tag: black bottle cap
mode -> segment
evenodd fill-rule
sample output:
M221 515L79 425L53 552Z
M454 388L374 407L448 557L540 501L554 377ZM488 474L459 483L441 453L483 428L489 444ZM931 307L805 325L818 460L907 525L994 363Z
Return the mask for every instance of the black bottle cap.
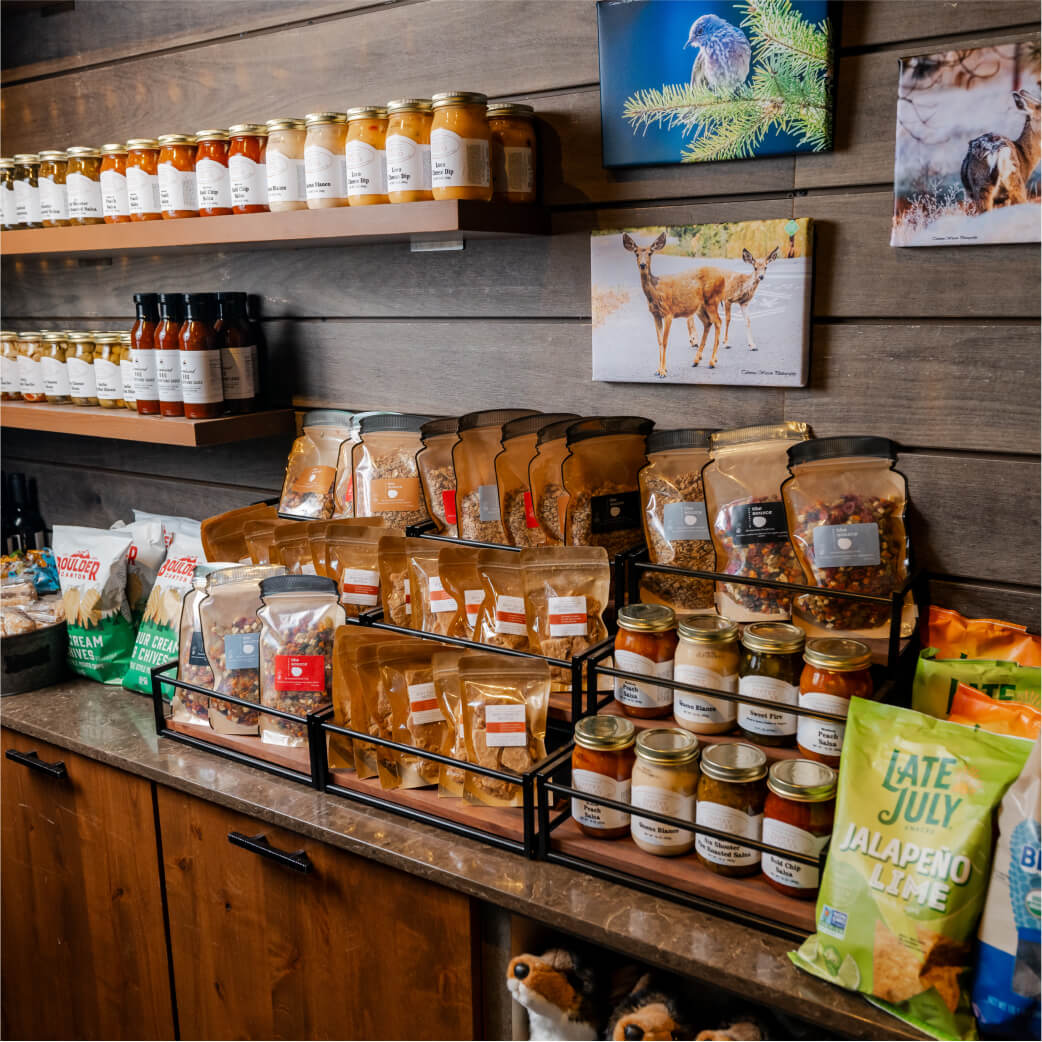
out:
M216 311L216 296L211 293L193 293L184 295L185 303L185 316L187 320L204 321L212 321Z
M160 293L159 298L159 312L162 319L170 321L179 322L183 320L184 315L185 295L180 293Z
M158 316L158 311L159 295L155 293L135 293L133 297L136 307L137 317L154 322Z

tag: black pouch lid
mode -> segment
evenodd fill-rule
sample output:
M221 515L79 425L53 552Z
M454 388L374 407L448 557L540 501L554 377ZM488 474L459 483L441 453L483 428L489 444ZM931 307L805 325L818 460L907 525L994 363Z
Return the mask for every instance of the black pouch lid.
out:
M564 421L576 421L581 418L578 414L566 413L554 413L546 414L539 413L529 416L520 417L504 424L502 431L502 441L505 442L517 437L541 431L546 426Z
M647 436L654 428L654 421L638 416L602 416L581 420L567 428L567 442L569 446L588 439L606 436L633 434Z
M449 434L456 434L458 427L459 417L445 417L430 420L422 425L420 429L420 433L423 440L440 435Z
M569 418L560 420L550 423L546 426L540 428L537 437L537 446L549 441L565 437L569 428L577 422L577 419Z
M281 575L261 580L260 591L262 597L284 593L327 593L336 596L338 590L337 583L332 579L327 577L314 575Z
M715 433L715 429L673 429L671 430L656 430L648 435L646 451L650 454L663 451L696 448L710 449L711 434Z
M896 461L899 446L888 438L873 436L837 436L794 443L788 450L788 460L790 466L821 460L848 457L876 457Z
M538 414L535 410L523 409L507 409L480 410L459 417L458 431L461 431L490 426L500 426L516 418Z
M414 414L398 414L390 413L364 417L360 425L360 432L363 437L367 434L385 431L420 432L425 424L436 418L428 415Z

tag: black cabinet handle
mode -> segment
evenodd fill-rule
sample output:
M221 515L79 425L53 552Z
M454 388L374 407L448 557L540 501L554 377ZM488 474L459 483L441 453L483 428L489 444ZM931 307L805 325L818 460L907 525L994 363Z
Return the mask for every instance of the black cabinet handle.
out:
M48 775L55 778L66 778L68 773L64 760L51 763L41 760L36 751L24 753L14 749L8 749L5 754L6 758L12 761L23 765L31 769Z
M264 834L249 836L233 831L228 834L228 839L230 843L274 861L286 867L302 873L311 873L313 865L306 851L288 852L280 850L272 846Z

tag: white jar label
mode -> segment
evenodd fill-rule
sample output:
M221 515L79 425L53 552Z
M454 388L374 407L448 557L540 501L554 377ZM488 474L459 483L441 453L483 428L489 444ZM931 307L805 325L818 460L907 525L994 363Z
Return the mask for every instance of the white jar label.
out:
M70 390L68 371L66 363L52 357L44 357L42 361L44 392L47 396L69 396Z
M734 721L736 716L736 705L732 702L690 692L674 690L673 695L674 714L677 720L694 724L721 724ZM678 663L674 670L674 679L680 682L732 692L738 691L738 674L724 675L704 667Z
M0 365L0 386L4 394L20 394L20 381L17 358L9 358L4 356Z
M526 720L526 706L522 704L502 704L498 705L486 705L485 709L486 747L525 747L527 743Z
M157 382L156 361L156 352L152 349L133 348L131 353L135 394L135 400L157 401L159 397Z
M94 371L98 401L114 401L122 397L121 377L119 367L116 363L106 359L97 358L94 362Z
M670 705L673 700L673 693L670 688L636 681L628 678L614 677L615 700L624 705L643 708L652 708ZM674 670L674 663L672 659L664 662L655 662L645 656L626 650L615 650L614 655L615 666L619 669L661 678L672 679Z
M22 395L44 395L43 371L39 361L35 361L23 356L19 356L18 363L19 384Z
M120 217L129 215L129 207L127 179L125 175L114 170L101 171L100 180L102 196L103 217Z
M548 629L550 637L579 636L586 636L588 632L588 623L586 597L581 596L549 597L547 603Z
M66 182L69 219L103 218L101 188L100 183L92 180L82 173L75 172L67 174Z
M128 406L136 402L134 380L133 362L128 358L123 358L120 363L120 373L122 389L121 396Z
M163 212L184 211L198 211L198 201L195 170L185 171L177 169L172 163L163 163L158 165L158 172L161 208Z
M345 198L348 193L347 163L344 156L339 155L324 147L312 145L305 148L306 195L308 199Z
M385 150L377 149L365 142L357 140L349 140L345 147L346 166L347 194L351 197L369 195L385 195L387 191L387 159Z
M55 182L53 177L39 178L39 185L41 208L41 219L48 221L68 220L66 186Z
M18 214L18 209L13 184L7 187L0 188L0 201L2 201L2 218L3 224L10 227L21 223Z
M739 726L752 733L775 736L794 735L796 731L796 716L739 702L737 716ZM745 676L739 680L739 693L785 705L797 705L799 688L779 679L762 676Z
M835 722L800 716L798 720L797 729L797 742L802 748L824 755L839 757L841 752L845 730L845 725ZM818 692L799 693L799 704L801 708L812 709L846 716L849 710L850 701L846 698Z
M376 606L379 602L379 572L375 570L352 568L344 568L340 576L341 603L369 607Z
M200 209L232 208L232 200L229 171L228 167L213 159L205 158L197 161L196 168L198 199Z
M36 186L29 185L29 216L32 223L39 224L41 221L41 202L39 189L38 185Z
M697 806L696 824L740 837L761 840L763 814L749 815L738 809L707 801L700 801ZM717 864L736 867L754 865L760 862L760 851L708 836L696 835L696 851L707 860Z
M464 591L467 622L471 629L475 626L484 600L484 591L480 589Z
M161 350L155 349L153 353L155 357L155 366L158 398L162 402L179 402L184 401L182 395L180 349L167 349ZM145 397L139 389L139 397Z
M493 172L493 190L498 193L533 193L535 188L534 151L527 147L498 147L495 149L496 163Z
M641 808L679 819L693 821L695 812L695 795L689 796L654 786L638 785L632 787L632 805L636 808ZM692 832L642 817L634 814L631 820L631 834L635 840L639 840L649 845L667 848L686 847L690 845Z
M267 205L266 173L265 166L244 155L234 155L229 158L228 167L232 202L234 206Z
M818 857L828 841L828 836L817 837L802 829L772 818L764 818L762 838L764 843L801 854ZM762 856L762 869L765 875L780 884L799 889L817 889L819 885L819 868L791 861L766 852Z
M183 401L189 404L211 404L223 401L221 354L218 349L180 351L180 370Z
M16 223L21 224L27 224L29 221L29 197L30 187L27 181L21 180L14 181L14 195L16 215Z
M386 138L387 188L389 192L420 191L431 189L431 154L430 145L420 144L403 135L391 135Z
M510 634L522 636L527 634L525 607L523 598L514 596L502 595L497 597L495 609L495 633L500 634Z
M69 381L70 395L76 398L97 398L97 392L93 364L87 362L80 358L70 358L66 362Z
M149 173L137 167L128 166L126 175L127 179L128 200L129 210L132 215L159 214L161 210L159 182L158 175Z
M433 683L428 682L419 684L407 685L407 695L409 703L409 726L414 726L444 722L445 717L435 696L435 688Z
M457 603L443 586L439 576L431 576L428 580L428 594L431 613L457 612Z
M489 144L487 140L464 138L449 129L439 128L431 132L431 175L433 188L468 187L488 187L490 183Z
M593 795L600 796L624 803L630 803L631 783L630 778L620 781L598 773L581 769L573 769L572 774L572 787ZM630 814L573 797L572 802L572 817L578 822L591 828L612 829L630 825Z
M255 345L235 347L225 347L221 349L222 377L225 399L232 400L251 399L255 397L257 388L257 358Z
M278 202L303 202L307 199L305 164L303 159L294 159L281 152L274 150L269 146L266 156L267 196L269 203Z

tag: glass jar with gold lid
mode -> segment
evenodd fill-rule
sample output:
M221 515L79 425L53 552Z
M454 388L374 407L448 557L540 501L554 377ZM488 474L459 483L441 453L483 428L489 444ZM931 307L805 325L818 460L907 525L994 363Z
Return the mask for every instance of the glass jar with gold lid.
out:
M695 822L695 801L698 784L700 747L697 737L687 731L676 728L656 728L642 731L635 744L636 759L632 775L631 802L635 810L643 809L686 821ZM631 815L631 836L640 849L659 856L678 856L688 852L694 844L694 834L690 831L635 814Z
M122 395L122 376L120 366L122 352L119 333L94 333L95 352L93 364L98 405L105 409L124 408L125 404Z
M126 409L133 411L137 410L136 392L134 381L134 370L132 352L132 339L129 331L124 331L119 334L120 338L121 354L120 368L122 387L122 396Z
M273 212L302 210L307 208L305 161L306 125L303 119L292 117L284 117L267 121L266 174L268 207Z
M512 103L494 103L487 106L487 114L491 135L491 161L494 199L511 203L533 203L536 198L536 138L533 120L535 111L531 105Z
M21 400L20 380L18 365L17 333L10 331L0 331L0 348L2 352L0 359L0 400L7 401Z
M22 226L19 221L17 211L14 188L14 172L15 164L13 158L3 157L0 161L0 217L2 230L13 230Z
M348 126L346 113L337 112L316 112L307 114L305 118L306 131L304 156L307 205L309 209L334 208L348 205L347 174L348 159L345 150L347 146Z
M702 776L698 786L696 824L736 837L761 841L763 813L766 796L767 759L762 749L743 743L709 745L702 753ZM704 866L717 874L734 877L755 875L760 871L760 850L712 836L699 833L695 841L696 856Z
M135 222L161 220L162 216L159 187L158 166L160 149L158 141L150 138L135 138L127 142L126 172L129 210L131 221Z
M739 694L753 697L764 701L793 706L798 703L799 683L805 634L798 626L782 622L758 622L746 625L741 636L742 654L739 672ZM797 729L796 716L763 706L739 702L737 716L738 728L754 742L767 746L793 745Z
M387 105L388 120L386 133L387 189L389 202L396 203L433 200L431 184L430 136L433 117L432 102L428 99L403 98L389 101Z
M213 216L230 215L232 211L232 201L229 162L229 131L222 129L199 130L195 135L197 144L195 169L199 212L201 216Z
M41 222L44 227L69 226L66 181L67 154L60 150L46 150L40 152L40 164L38 176L38 185L40 196Z
M614 644L614 661L616 668L653 677L672 679L677 642L675 613L666 605L636 603L620 608L618 612L618 630ZM617 676L614 680L615 700L627 715L642 718L668 717L672 713L673 695L671 688Z
M86 146L72 146L67 149L66 182L69 220L72 225L92 225L104 223L100 177L102 160L99 149Z
M60 332L44 332L42 336L43 344L43 355L42 362L44 391L47 402L55 404L70 404L70 390L66 357L68 346L65 334Z
M489 201L492 197L490 154L491 133L486 112L487 98L484 94L460 91L436 93L432 98L433 112L431 140L432 191L435 199L468 199Z
M803 655L804 663L799 682L798 703L800 707L847 716L851 697L872 698L874 687L870 669L872 656L870 647L862 641L843 638L815 638L807 641ZM804 757L835 767L839 766L845 728L843 723L800 715L797 725L797 746Z
M196 174L196 160L197 144L195 136L171 133L160 136L158 140L160 148L157 167L161 211L163 219L184 219L199 217L199 207Z
M93 364L95 348L92 334L88 332L71 332L66 332L66 362L69 381L71 404L79 406L95 406L99 405Z
M674 669L674 679L680 682L727 692L737 692L740 655L737 624L719 615L688 615L678 625L679 642ZM736 702L703 694L673 689L673 713L678 726L702 734L720 734L733 730L736 717Z
M348 126L345 150L346 160L347 194L351 206L381 204L389 202L387 191L386 137L388 122L388 111L382 106L363 106L349 109L347 114Z
M583 718L576 723L574 733L575 745L572 756L572 786L578 790L624 803L630 803L631 778L634 762L635 727L629 719L612 714L602 714ZM630 831L630 814L572 797L572 815L581 831L591 836L605 839L625 837Z
M42 228L38 184L39 155L34 154L15 154L13 168L16 214L23 226L31 228Z
M265 166L268 131L264 125L248 123L234 124L229 129L230 140L228 164L233 214L268 212Z
M101 146L102 161L100 171L103 217L105 223L130 223L130 217L127 177L126 176L128 155L126 146L121 143L108 143Z
M19 387L22 399L27 402L42 402L46 400L44 391L42 362L43 352L42 335L38 332L20 332L17 339Z

